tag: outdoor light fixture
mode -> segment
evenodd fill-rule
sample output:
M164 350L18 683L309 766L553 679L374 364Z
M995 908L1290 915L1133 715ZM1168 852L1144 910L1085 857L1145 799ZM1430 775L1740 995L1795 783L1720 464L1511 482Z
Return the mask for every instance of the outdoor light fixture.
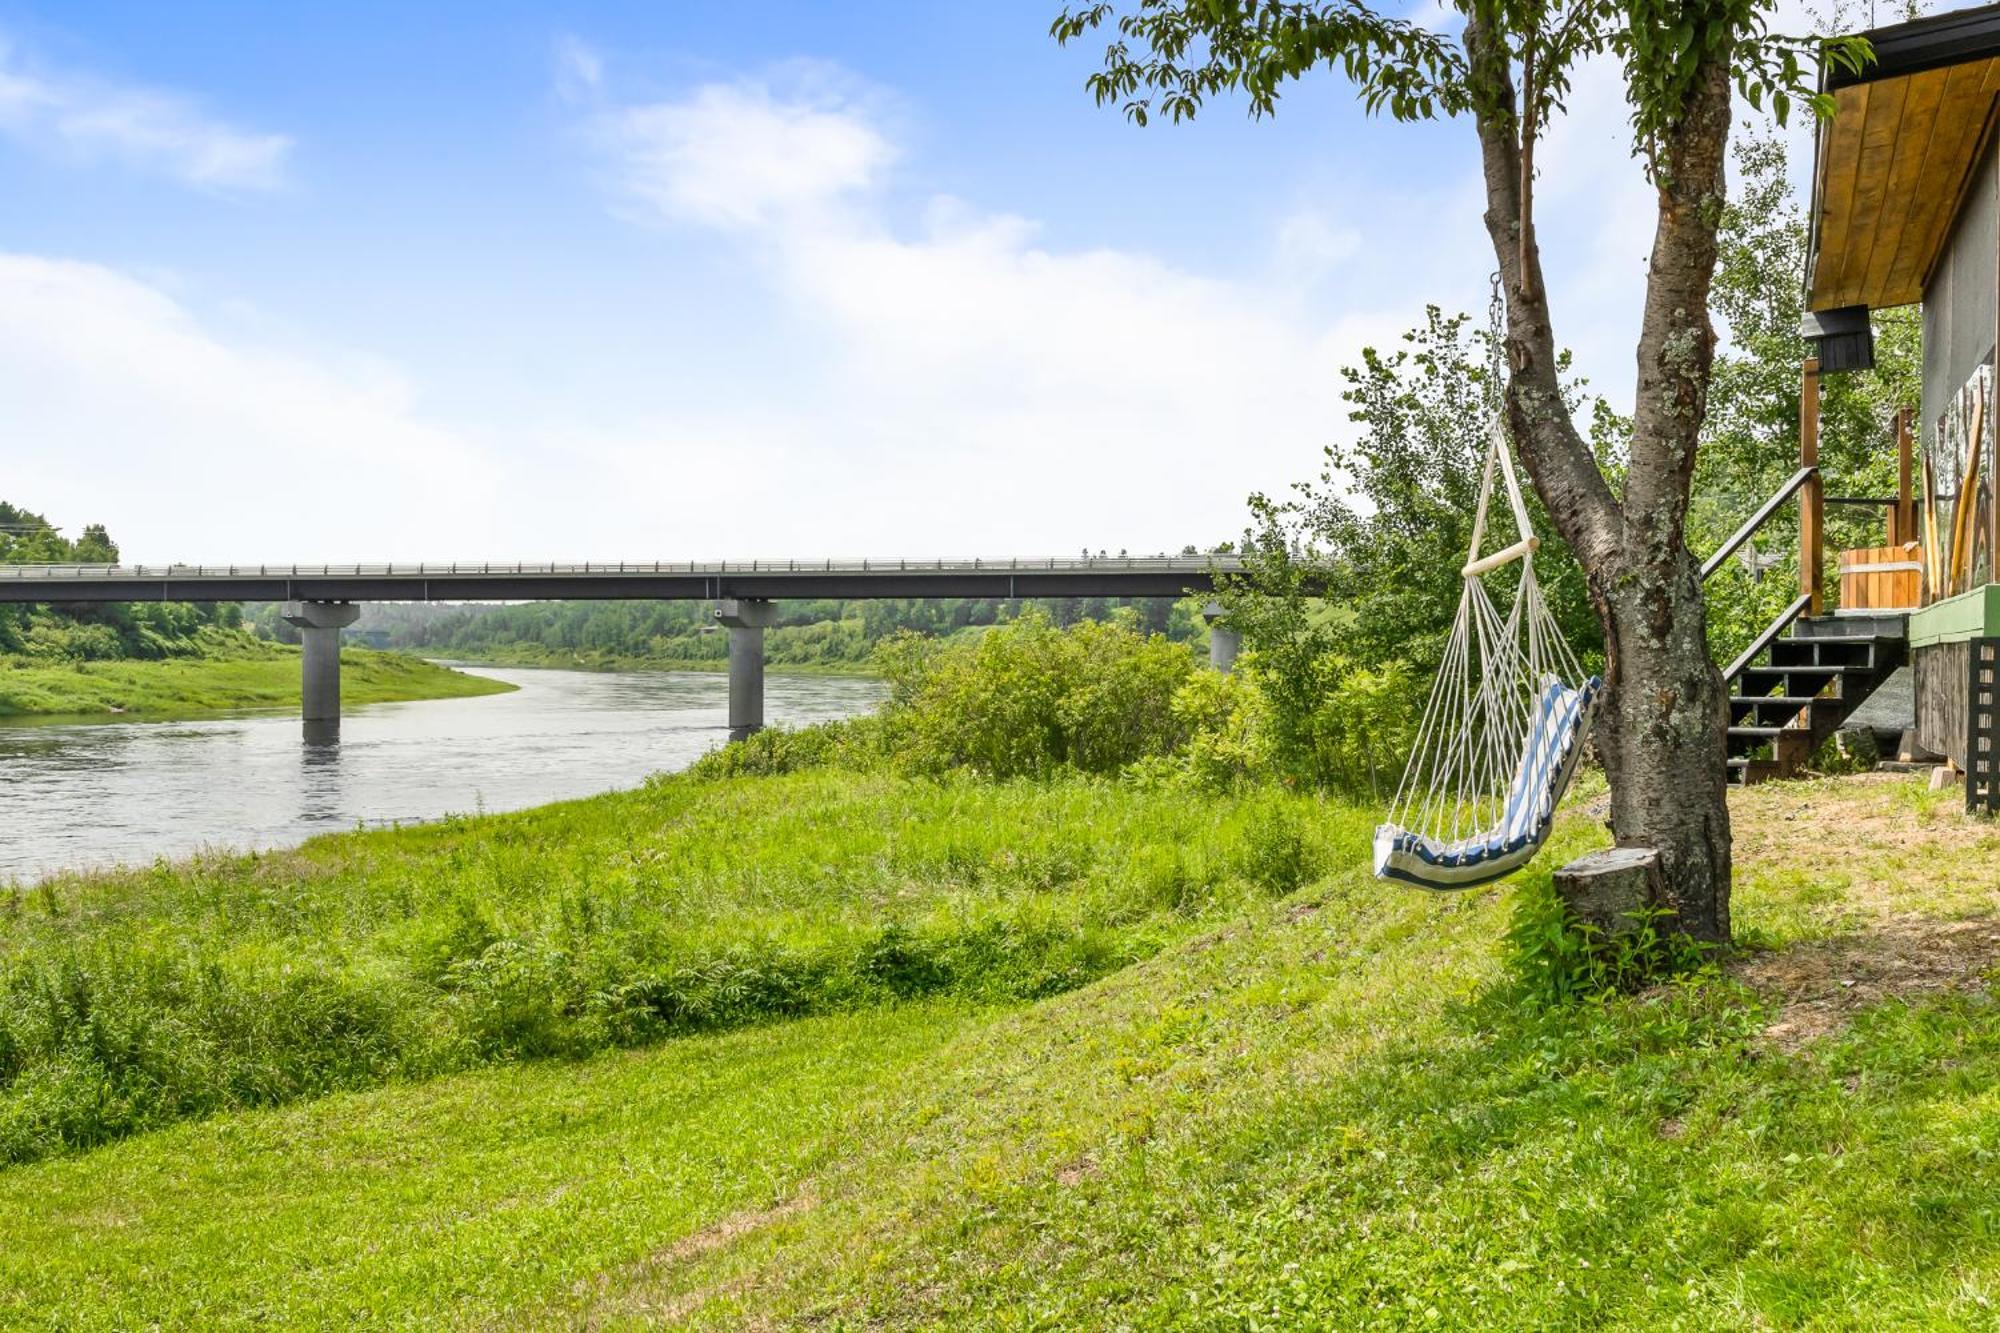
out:
M1800 329L1802 335L1814 343L1821 373L1872 369L1874 362L1874 348L1868 307L1863 304L1818 311L1807 311L1802 317Z

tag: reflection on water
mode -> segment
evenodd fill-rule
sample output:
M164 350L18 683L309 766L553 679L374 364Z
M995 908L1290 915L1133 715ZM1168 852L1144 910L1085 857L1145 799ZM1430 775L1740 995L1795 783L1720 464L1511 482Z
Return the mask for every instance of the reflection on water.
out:
M0 883L75 867L141 863L206 847L279 847L331 829L432 819L451 813L513 809L635 785L650 773L681 768L726 738L726 680L718 674L654 672L610 673L470 668L521 687L512 694L349 709L338 745L305 745L296 715L259 715L184 722L0 724ZM796 725L863 712L881 698L884 687L872 680L773 676L766 681L766 715L772 722Z

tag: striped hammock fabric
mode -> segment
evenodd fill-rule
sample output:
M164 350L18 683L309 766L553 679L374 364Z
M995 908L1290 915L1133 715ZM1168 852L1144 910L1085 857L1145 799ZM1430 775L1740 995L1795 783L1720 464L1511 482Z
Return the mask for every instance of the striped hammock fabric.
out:
M1449 842L1413 833L1390 823L1378 827L1374 842L1375 875L1433 889L1468 889L1501 878L1529 862L1540 848L1552 826L1555 809L1568 786L1581 755L1601 680L1595 676L1576 689L1546 676L1521 762L1502 811L1498 829Z

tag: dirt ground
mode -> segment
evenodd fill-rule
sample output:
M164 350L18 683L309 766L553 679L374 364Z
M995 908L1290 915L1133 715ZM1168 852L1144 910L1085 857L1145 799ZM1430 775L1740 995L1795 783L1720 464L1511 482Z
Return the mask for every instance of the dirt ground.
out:
M2000 959L2000 917L1954 921L1909 917L1880 923L1853 934L1798 944L1774 953L1747 955L1730 969L1759 992L1779 999L1782 1008L1764 1033L1780 1049L1790 1049L1843 1027L1858 1010L1890 1000L1987 987Z
M1929 793L1920 777L1869 774L1801 783L1770 783L1731 795L1741 921L1773 922L1793 940L1775 951L1741 953L1730 970L1782 1006L1766 1034L1775 1045L1790 1049L1843 1026L1856 1011L1884 1001L1989 987L2000 964L2000 824L1964 813L1959 792Z

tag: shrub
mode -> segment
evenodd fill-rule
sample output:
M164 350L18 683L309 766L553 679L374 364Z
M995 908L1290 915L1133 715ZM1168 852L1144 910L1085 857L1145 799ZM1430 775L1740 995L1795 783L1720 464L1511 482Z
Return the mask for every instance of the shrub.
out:
M746 776L772 776L818 768L866 769L880 760L881 724L870 716L819 723L798 729L770 727L704 755L685 772L698 780L718 780ZM659 775L654 781L667 781L666 775Z
M1268 701L1269 748L1276 767L1293 782L1379 801L1392 795L1413 744L1428 682L1419 680L1404 663L1392 661L1375 667L1360 666L1338 653L1324 653L1310 660L1295 674L1282 674L1252 654L1246 664Z
M1317 877L1321 868L1320 849L1307 835L1301 821L1285 806L1272 804L1255 810L1246 835L1240 860L1240 870L1246 880L1274 896L1280 897L1294 892Z
M1111 774L1146 756L1172 753L1188 738L1189 724L1174 708L1175 694L1197 669L1190 651L1158 635L1144 636L1124 626L1085 621L1060 630L1037 612L974 636L941 641L906 634L884 643L876 658L892 689L881 716L886 751L905 770L934 774L962 767L992 778L1045 777L1065 771Z
M1517 887L1512 920L1505 940L1507 964L1521 1002L1540 1008L1605 999L1707 969L1709 947L1672 928L1672 910L1663 908L1640 912L1629 929L1609 934L1578 920L1557 894L1547 873L1523 880Z
M1261 780L1269 774L1271 737L1268 702L1253 673L1243 669L1227 676L1212 672L1196 672L1178 689L1173 700L1174 713L1189 733L1178 763L1180 773L1195 786L1212 790L1227 789L1249 780Z

